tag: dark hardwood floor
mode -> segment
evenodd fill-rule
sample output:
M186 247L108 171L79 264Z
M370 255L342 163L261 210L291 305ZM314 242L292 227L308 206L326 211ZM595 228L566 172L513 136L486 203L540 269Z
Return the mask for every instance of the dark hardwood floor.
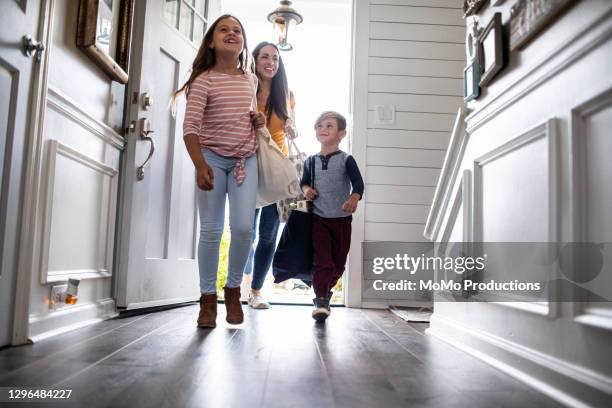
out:
M54 406L97 407L306 407L382 407L557 407L556 403L506 375L424 333L424 325L409 325L387 311L332 308L332 315L324 325L315 324L310 315L310 308L301 306L275 306L269 310L246 310L245 323L239 326L226 325L223 305L219 305L218 328L211 330L196 329L197 306L189 306L146 315L106 321L31 345L0 350L0 387L55 387L74 390L70 400L59 402ZM26 407L28 403L15 403L15 407ZM53 406L36 402L35 407Z

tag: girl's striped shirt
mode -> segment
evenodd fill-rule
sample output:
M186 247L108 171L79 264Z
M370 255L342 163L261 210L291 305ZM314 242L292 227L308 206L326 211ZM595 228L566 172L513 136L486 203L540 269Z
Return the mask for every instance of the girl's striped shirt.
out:
M191 84L188 91L186 112L183 124L183 135L196 134L199 139L200 146L210 150L219 155L227 157L244 158L252 156L256 151L258 146L250 116L250 112L253 100L255 75L250 73L238 75L226 74L210 70L199 75Z

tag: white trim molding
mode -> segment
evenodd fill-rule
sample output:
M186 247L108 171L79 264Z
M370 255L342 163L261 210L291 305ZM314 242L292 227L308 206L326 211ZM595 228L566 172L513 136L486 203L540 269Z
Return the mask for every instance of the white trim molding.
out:
M465 117L467 112L464 107L460 107L457 113L449 145L447 150L430 209L426 222L424 230L424 237L429 240L434 240L440 230L443 218L450 201L454 183L459 171L466 145L467 145L468 135L465 130Z
M557 118L551 118L545 122L532 128L507 142L476 158L473 165L474 177L473 198L473 229L472 236L475 242L483 242L483 188L482 171L483 167L527 145L543 138L547 141L548 175L547 185L549 189L546 206L548 213L548 222L546 242L554 243L559 241L560 222L559 215L559 189L558 185L559 179L560 157L557 138ZM558 315L558 308L549 300L555 298L554 293L548 292L547 301L537 302L495 302L495 304L553 318ZM558 291L556 287L549 290Z
M446 247L450 238L451 233L459 215L459 210L462 206L461 221L462 219L462 242L472 242L473 223L472 219L473 213L473 207L472 198L473 194L472 187L472 171L469 169L464 169L462 175L461 181L456 188L449 215L442 230L440 242Z
M29 343L35 343L47 338L51 337L93 324L117 316L115 301L109 298L90 303L80 305L68 306L57 311L51 312L42 316L32 316L29 320L31 335L28 340Z
M573 242L588 242L587 217L587 208L588 192L586 188L587 182L588 161L587 154L587 121L591 116L612 105L612 89L608 89L583 103L571 109L571 131L569 155L569 161L571 169L569 189L570 193L570 233ZM612 330L612 310L590 305L587 300L573 302L573 310L574 322L606 330ZM577 293L574 298L579 299Z
M40 266L40 280L43 285L51 282L64 281L70 278L86 279L103 278L112 276L112 271L114 236L114 231L118 182L118 171L109 166L94 159L55 140L49 140L47 170L45 194L43 198L44 204ZM101 268L82 270L49 270L49 253L53 214L54 185L56 172L56 162L58 156L63 156L99 173L108 178L109 187L107 193L107 205L101 209L104 213L99 214L99 227L101 242L106 244L100 248L105 265Z
M575 407L608 406L612 393L612 378L599 373L568 362L508 340L449 320L434 314L431 318L431 327L425 332L477 358L567 406Z
M558 242L559 221L558 212L558 173L560 156L558 152L557 133L557 118L552 118L534 127L509 141L478 157L474 161L474 226L473 237L476 242L482 242L483 238L482 211L483 188L482 183L482 167L518 149L543 138L547 140L548 150L548 182L549 190L547 207L549 212L547 242Z
M359 137L350 137L351 152L362 172L366 170L367 140L368 82L368 48L360 45L368 43L369 29L369 2L353 0L352 9L352 67L351 106L350 106L353 124L351 134ZM363 255L361 245L365 238L365 201L362 201L359 209L353 216L351 240L352 244L348 256L348 270L345 277L346 289L344 296L345 305L349 307L361 307L362 303Z
M111 127L99 120L95 118L90 114L81 108L71 99L53 86L49 86L47 97L47 104L49 108L59 113L98 137L103 141L120 150L125 149L126 143L125 139Z

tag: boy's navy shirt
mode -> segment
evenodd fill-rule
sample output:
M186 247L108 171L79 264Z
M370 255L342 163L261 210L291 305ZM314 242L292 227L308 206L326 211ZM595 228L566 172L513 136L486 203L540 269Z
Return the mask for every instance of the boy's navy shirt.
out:
M352 216L341 208L351 194L356 193L360 195L360 200L363 196L364 190L364 183L355 159L350 155L340 150L327 155L315 155L308 158L305 163L303 174L301 181L301 186L308 185L315 188L319 195L313 200L313 213L324 218L337 218ZM314 157L315 168L314 169L314 184L311 178L311 165L312 161L311 157Z

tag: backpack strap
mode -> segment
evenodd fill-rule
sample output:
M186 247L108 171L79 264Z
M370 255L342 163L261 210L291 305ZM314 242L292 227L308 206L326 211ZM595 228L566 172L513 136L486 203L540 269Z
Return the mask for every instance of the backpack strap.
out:
M315 188L315 169L316 159L316 155L312 155L310 159L310 173L311 187L314 188Z

